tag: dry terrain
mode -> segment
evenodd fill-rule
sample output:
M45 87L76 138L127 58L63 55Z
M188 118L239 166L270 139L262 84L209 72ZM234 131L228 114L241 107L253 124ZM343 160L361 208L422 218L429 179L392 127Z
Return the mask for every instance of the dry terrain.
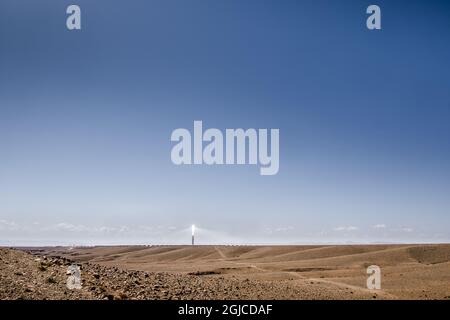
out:
M411 245L271 246L131 246L70 248L62 247L0 249L0 299L450 299L450 244ZM366 268L370 265L377 265L382 269L382 290L367 290L366 285ZM66 286L67 267L75 263L81 267L82 288L69 290Z

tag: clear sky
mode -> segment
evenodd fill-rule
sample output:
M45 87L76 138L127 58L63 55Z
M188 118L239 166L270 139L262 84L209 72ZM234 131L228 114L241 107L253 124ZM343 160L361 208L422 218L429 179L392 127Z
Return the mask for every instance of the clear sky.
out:
M198 225L197 243L450 242L450 1L380 1L139 0L125 1L45 0L1 0L0 5L0 244L190 243L190 224ZM256 166L175 166L170 159L172 131L177 128L192 129L194 120L202 120L205 128L280 128L280 170L276 176L261 176ZM66 7L77 3L82 9L82 31L66 30ZM366 28L366 7L377 3L382 9L382 30L370 31Z

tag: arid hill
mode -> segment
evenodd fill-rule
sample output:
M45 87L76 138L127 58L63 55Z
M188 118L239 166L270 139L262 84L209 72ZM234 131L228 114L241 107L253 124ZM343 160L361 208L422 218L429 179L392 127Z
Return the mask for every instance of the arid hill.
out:
M0 276L0 299L450 299L450 245L446 244L430 245L356 245L334 246L130 246L71 248L62 247L42 248L0 249L0 264L2 272ZM378 265L382 271L382 290L367 290L366 285L366 268L370 265ZM67 267L74 263L81 265L82 290L66 288Z

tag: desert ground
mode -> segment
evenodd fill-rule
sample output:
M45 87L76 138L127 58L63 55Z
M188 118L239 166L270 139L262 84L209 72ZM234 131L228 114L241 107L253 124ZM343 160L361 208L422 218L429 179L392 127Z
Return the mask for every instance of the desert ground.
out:
M308 246L138 246L90 247L0 248L0 299L373 299L450 299L450 244L411 245L330 245ZM366 267L377 264L381 269L381 290L369 290L366 286ZM82 288L69 290L66 286L67 269L70 264L78 264L81 269Z

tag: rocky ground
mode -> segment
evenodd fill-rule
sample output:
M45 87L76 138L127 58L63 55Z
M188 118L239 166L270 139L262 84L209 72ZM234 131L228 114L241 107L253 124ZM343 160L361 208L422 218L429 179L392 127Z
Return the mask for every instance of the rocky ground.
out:
M67 258L39 256L13 249L0 248L0 299L58 299L186 299L271 299L328 298L328 294L319 290L313 295L309 294L305 296L306 291L300 286L292 286L289 282L269 281L260 281L242 278L216 276L212 276L200 272L188 274L180 274L123 270L116 267L108 267L89 262L79 263L81 270L82 288L69 290L66 284L68 276L67 268L74 263Z
M446 244L410 245L293 246L108 246L86 247L0 248L0 299L197 299L249 299L256 300L281 299L450 299L450 245ZM368 290L366 283L367 277L366 268L371 265L381 266L381 290ZM67 288L68 267L78 265L81 270L81 289L71 289Z

